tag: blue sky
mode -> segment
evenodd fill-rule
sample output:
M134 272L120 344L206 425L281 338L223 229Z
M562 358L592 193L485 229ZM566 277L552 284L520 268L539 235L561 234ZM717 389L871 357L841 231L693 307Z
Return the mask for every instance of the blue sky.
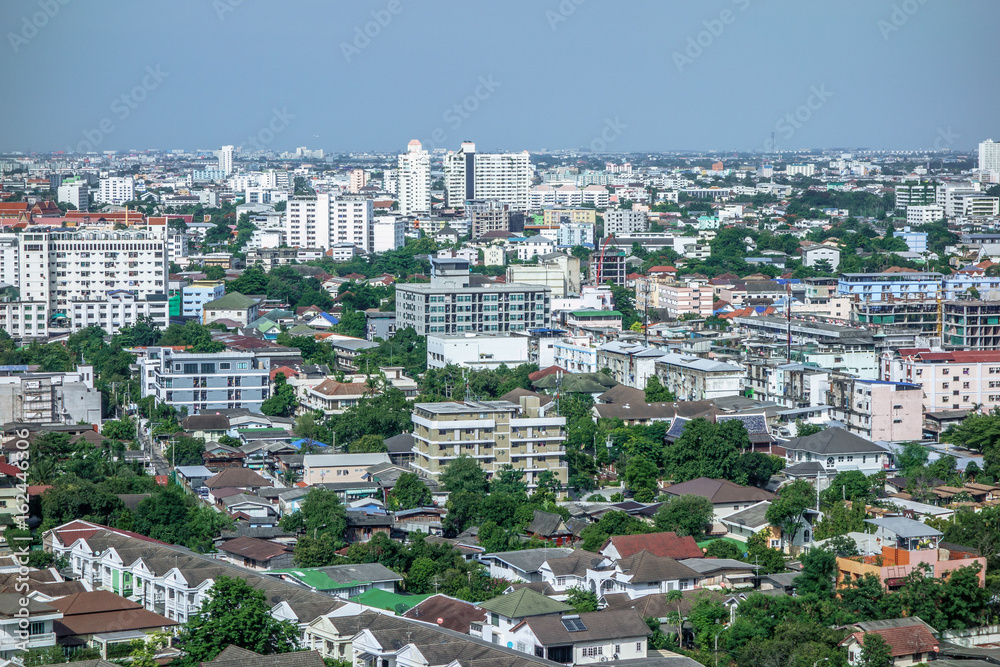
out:
M101 150L144 148L215 148L223 144L248 145L251 137L279 151L304 145L329 151L403 150L410 139L454 149L466 138L486 149L531 150L591 147L617 151L710 150L758 150L766 147L773 130L779 150L838 147L889 149L971 148L986 137L1000 138L1000 88L995 83L1000 44L994 37L1000 6L995 0L714 0L705 2L569 0L440 1L227 0L3 0L0 9L4 38L0 53L7 88L0 127L0 150L59 151L93 140Z

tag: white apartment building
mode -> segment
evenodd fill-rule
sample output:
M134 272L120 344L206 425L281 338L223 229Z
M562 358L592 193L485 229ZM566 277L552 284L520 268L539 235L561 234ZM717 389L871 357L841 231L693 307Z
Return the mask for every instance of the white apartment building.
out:
M969 182L954 182L941 184L937 189L935 203L943 207L946 216L950 216L963 215L959 210L961 207L960 197L966 195L983 195L981 182L975 181Z
M991 139L987 139L979 144L978 163L979 170L983 171L1000 172L1000 142L996 142Z
M221 147L221 149L218 153L218 169L228 177L233 171L234 145L226 145Z
M168 262L182 264L181 260L189 256L190 252L190 244L188 234L171 230L168 233L166 243Z
M554 356L554 364L572 373L593 373L598 371L597 358L597 350L589 336L572 336L556 341L553 346Z
M571 247L579 245L594 245L595 239L595 225L589 223L577 222L561 222L557 234L557 245Z
M529 338L525 336L474 334L452 336L444 335L428 335L427 340L427 364L429 368L443 368L451 364L478 370L486 369L494 370L503 365L512 368L529 362L528 351Z
M604 214L604 235L607 236L611 234L618 236L631 234L637 232L647 232L649 226L648 217L645 211L634 210L630 209L619 209L615 208L606 210Z
M582 188L572 184L565 184L557 187L543 183L532 188L529 193L529 209L534 210L558 206L570 206L574 207L589 204L601 209L606 208L609 202L609 194L607 188L600 185L592 184Z
M347 243L357 246L366 252L373 252L373 231L374 213L373 200L359 195L337 195L323 192L314 197L297 197L288 201L286 213L286 228L288 245L294 247L328 249L338 244Z
M127 176L123 177L110 177L101 179L97 198L97 202L106 204L119 205L135 199L135 183L132 176Z
M57 201L61 203L67 203L72 205L78 210L88 210L89 204L89 190L88 183L83 180L74 180L70 181L65 181L59 187L57 191Z
M462 208L468 200L497 199L514 211L528 210L532 173L529 153L525 151L518 153L477 153L474 142L463 142L459 151L446 153L444 160L446 199L447 206Z
M789 176L798 175L810 177L814 175L815 171L815 165L810 163L808 164L789 164L786 168L786 175Z
M73 330L92 325L100 326L110 333L116 333L119 327L132 325L140 315L149 315L164 329L168 322L167 289L167 262L163 227L151 227L145 230L114 231L89 229L53 232L32 228L19 235L0 234L0 275L3 281L19 288L17 298L0 304L0 318L5 318L10 335L29 338L43 336L51 326L68 327Z
M368 172L360 167L355 169L352 169L349 175L349 181L348 190L352 193L360 193L361 189L367 185L370 176Z
M929 204L925 205L912 205L906 207L906 215L907 225L914 226L926 224L938 221L945 217L945 212L943 207L937 204Z
M389 215L375 216L372 228L372 252L380 253L401 248L405 243L405 223L402 217Z
M937 186L932 183L910 183L895 186L895 209L898 211L908 211L910 206L922 206L936 203L936 198Z
M699 357L674 353L667 353L655 360L656 373L664 386L675 394L678 400L711 400L722 397L739 395L742 389L745 371L741 366Z
M427 213L431 212L430 177L430 156L418 140L411 140L408 145L406 153L398 156L398 168L396 176L397 184L397 196L400 214L405 216L417 213Z

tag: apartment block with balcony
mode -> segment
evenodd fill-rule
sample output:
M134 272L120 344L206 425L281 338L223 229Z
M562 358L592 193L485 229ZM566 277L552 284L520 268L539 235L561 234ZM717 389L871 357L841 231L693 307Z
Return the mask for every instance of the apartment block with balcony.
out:
M678 400L694 401L699 400L710 400L726 396L735 396L741 394L745 372L741 366L719 361L675 353L668 353L655 360L655 371L664 386L675 394Z
M985 412L1000 407L1000 350L937 351L926 348L892 350L882 355L879 373L881 380L910 383L922 387L923 408L925 412L935 412L949 410L968 410L978 405Z
M568 470L565 460L565 417L539 417L538 398L525 396L519 405L508 401L473 401L415 404L412 416L415 460L411 465L423 476L437 480L450 462L463 455L474 458L490 476L498 472L503 465L509 465L524 473L526 484L531 488L537 487L541 474L549 471L563 484L567 484Z
M527 330L548 327L551 319L551 288L541 285L483 282L470 275L468 261L456 258L431 258L432 275L430 284L398 284L396 290L396 329L412 326L419 335L438 334L450 335L481 332L496 333Z
M942 306L942 324L943 330L942 345L948 348L971 350L1000 350L1000 302L994 301L946 301Z
M142 396L156 396L156 403L164 403L191 414L222 409L245 408L253 412L260 412L261 403L269 397L269 381L270 359L243 352L201 353L179 352L169 348L149 348L147 357L140 360Z
M867 380L836 374L831 379L827 402L832 406L831 415L833 419L843 422L849 431L863 436L873 441L917 441L922 439L923 411L923 393L921 385L915 383Z
M896 272L872 273L842 273L839 279L837 292L839 296L846 296L858 301L885 302L895 300L915 299L920 300L935 299L942 282L943 274L935 272L900 271Z

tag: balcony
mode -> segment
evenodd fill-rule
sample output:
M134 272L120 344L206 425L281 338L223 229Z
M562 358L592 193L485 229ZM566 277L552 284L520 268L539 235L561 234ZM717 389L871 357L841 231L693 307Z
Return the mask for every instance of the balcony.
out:
M56 635L53 631L52 633L47 633L31 635L26 639L27 648L40 648L55 645ZM22 638L17 637L4 636L0 638L0 650L10 650L23 647L24 646Z

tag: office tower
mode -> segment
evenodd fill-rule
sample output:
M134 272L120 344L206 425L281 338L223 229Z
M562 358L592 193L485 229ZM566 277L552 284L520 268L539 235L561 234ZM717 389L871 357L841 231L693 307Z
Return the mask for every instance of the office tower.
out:
M407 152L398 157L397 187L398 191L399 210L401 215L412 215L416 213L429 213L431 209L431 199L430 156L418 140L411 140L407 147Z

